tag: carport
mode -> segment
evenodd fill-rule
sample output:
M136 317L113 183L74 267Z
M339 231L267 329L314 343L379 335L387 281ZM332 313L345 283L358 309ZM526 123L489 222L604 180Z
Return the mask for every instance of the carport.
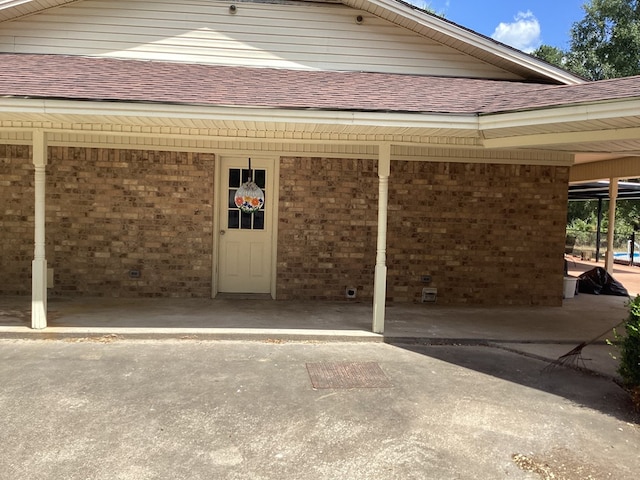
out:
M602 213L603 201L611 199L612 193L612 188L617 189L617 196L613 199L614 209L617 200L636 200L640 199L640 183L624 181L618 181L616 186L612 186L610 181L604 180L573 184L569 186L569 201L579 201L598 200L597 217L596 246L596 261L599 261L600 253ZM612 263L606 263L605 267L609 273L612 273ZM608 245L612 245L610 237L608 238ZM611 236L615 233L611 228ZM607 254L606 261L610 258ZM614 222L615 227L615 216L613 216Z
M616 204L617 200L636 200L640 199L640 183L631 182L611 179L569 185L569 201L574 201L597 200L598 204L596 235L596 261L600 260L600 251L602 216L602 202L609 199L609 218L613 219L611 226L607 231L607 245L613 245L613 240L615 233L615 218ZM605 258L605 268L610 274L613 273L613 249L607 248L607 252Z

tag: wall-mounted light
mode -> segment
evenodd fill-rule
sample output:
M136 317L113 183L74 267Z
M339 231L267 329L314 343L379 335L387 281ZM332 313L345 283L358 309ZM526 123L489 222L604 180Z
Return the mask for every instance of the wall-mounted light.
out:
M233 4L229 6L229 13L231 14L235 14L237 11L237 6L234 4Z
M359 16L356 16L355 22L358 24L362 24L364 20L363 16L361 15L357 15Z

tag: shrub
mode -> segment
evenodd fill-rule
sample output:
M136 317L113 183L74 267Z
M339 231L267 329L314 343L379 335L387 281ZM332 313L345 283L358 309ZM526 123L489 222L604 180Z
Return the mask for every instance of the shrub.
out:
M629 315L624 325L626 335L617 335L619 342L619 361L618 372L622 379L623 385L631 394L637 408L640 408L640 295L629 302Z

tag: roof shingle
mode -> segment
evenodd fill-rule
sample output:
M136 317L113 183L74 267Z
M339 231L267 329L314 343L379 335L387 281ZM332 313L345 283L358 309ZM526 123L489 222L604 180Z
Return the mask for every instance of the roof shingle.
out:
M570 86L558 86L521 82L376 73L284 70L265 68L250 68L56 55L2 54L0 58L0 96L126 102L144 102L216 106L225 106L424 113L470 114L536 108L571 103L633 97L640 97L640 77Z

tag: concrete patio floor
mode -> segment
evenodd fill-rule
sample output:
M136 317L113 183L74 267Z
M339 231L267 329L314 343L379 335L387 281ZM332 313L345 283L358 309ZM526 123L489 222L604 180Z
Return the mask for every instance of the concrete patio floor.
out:
M341 341L467 345L489 345L514 351L539 358L554 360L583 341L599 339L584 349L582 357L588 359L580 366L610 377L616 377L615 348L605 344L605 339L613 339L612 328L626 318L626 297L600 296L582 294L564 301L563 307L452 307L433 304L389 304L386 311L385 334L379 335L372 333L372 305L363 302L278 301L241 298L208 299L136 298L53 298L49 300L49 326L42 330L30 329L30 299L26 297L0 297L0 338L44 339L95 338L109 336L125 339L162 339L292 341Z

